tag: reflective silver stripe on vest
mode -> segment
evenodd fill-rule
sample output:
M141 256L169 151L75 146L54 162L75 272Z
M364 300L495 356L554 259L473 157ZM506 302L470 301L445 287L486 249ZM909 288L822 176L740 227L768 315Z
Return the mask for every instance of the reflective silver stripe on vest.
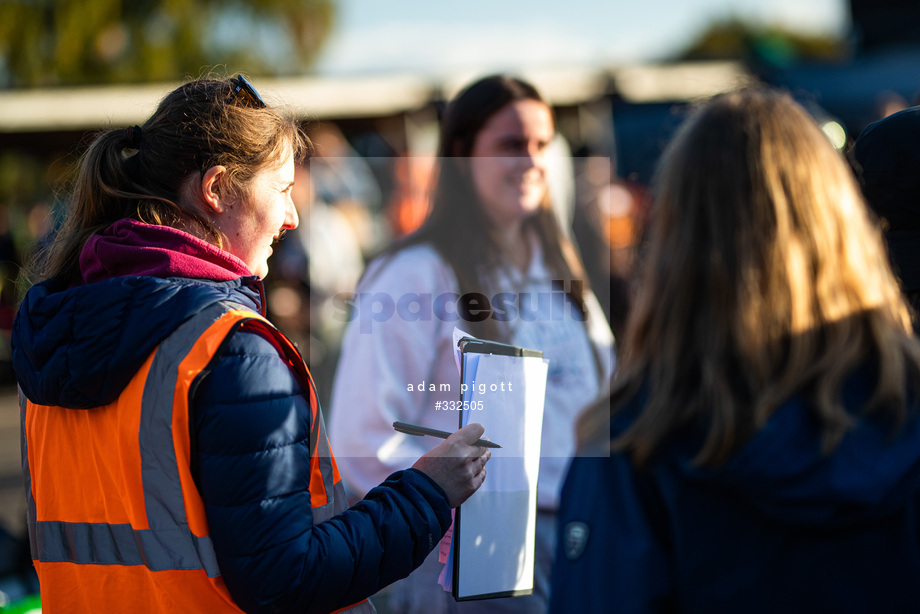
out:
M152 532L165 532L174 548L176 569L204 568L209 577L218 577L220 573L210 538L194 536L188 527L172 432L173 400L178 377L179 366L205 331L225 313L239 306L219 303L204 310L183 324L160 344L150 368L143 393L139 438L142 477L148 523ZM187 567L187 561L200 560L199 567Z
M77 523L57 521L43 521L38 523L37 536L39 540L36 546L42 562L67 562L79 564L114 565L143 565L152 571L208 569L199 557L197 551L189 548L187 541L177 539L176 531L170 532L147 530L136 530L130 524ZM189 532L187 537L197 539ZM209 576L214 577L208 570Z
M335 484L331 490L328 485L334 485L333 465L321 409L317 407L315 414L316 419L311 430L311 439L314 443L312 452L317 456L323 483L326 487L327 504L313 510L314 523L318 524L328 520L345 509L340 509L344 500L344 487L340 484Z
M36 521L35 504L31 497L31 479L28 466L23 412L23 468L29 502L29 524L33 558L45 562L71 562L79 564L118 565L143 565L154 571L204 569L210 577L218 577L220 573L210 537L196 537L188 527L172 433L172 410L179 365L203 333L226 312L241 306L229 303L219 303L202 311L184 323L160 344L153 359L143 392L139 437L143 488L149 529L138 530L127 524L79 523L56 521ZM21 407L26 403L21 396Z
M314 415L317 419L312 421L310 434L311 456L317 458L328 502L321 506L315 506L311 500L311 508L314 524L319 524L347 510L347 502L343 484L334 482L333 462L321 409L312 379L301 356L285 337L283 342L278 343L290 366L298 376L299 381L306 387L306 398L317 403L315 410L311 407L311 420ZM277 331L269 323L257 320L269 334L276 335ZM330 490L329 485L333 485Z
M348 508L343 484L334 482L333 462L324 420L312 379L302 358L295 349L285 343L282 347L290 365L300 377L301 382L308 386L306 393L307 399L317 403L317 408L311 408L312 416L316 416L311 425L310 439L311 445L311 455L318 459L321 474L327 498L327 503L321 506L312 506L313 520L314 524L319 524L343 512Z
M20 388L17 386L20 409L21 439L21 451L22 467L27 507L26 511L27 515L27 522L31 555L31 559L38 559L36 524L37 514L31 486L32 481L31 476L28 457L28 450L25 426L25 420L27 408L27 399Z

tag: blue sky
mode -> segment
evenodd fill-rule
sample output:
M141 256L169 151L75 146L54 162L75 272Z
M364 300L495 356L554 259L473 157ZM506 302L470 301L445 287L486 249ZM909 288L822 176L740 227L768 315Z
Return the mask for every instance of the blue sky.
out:
M433 0L338 0L338 22L315 69L322 74L342 74L409 71L426 72L460 69L509 69L538 65L603 65L656 60L684 46L712 20L732 15L753 21L782 24L805 32L845 33L849 26L849 9L847 0L469 0L449 2Z

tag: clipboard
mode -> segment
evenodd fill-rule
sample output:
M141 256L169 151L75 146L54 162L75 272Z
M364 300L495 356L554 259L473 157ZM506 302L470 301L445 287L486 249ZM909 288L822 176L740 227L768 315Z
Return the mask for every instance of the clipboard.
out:
M483 422L488 437L510 442L493 452L482 487L455 510L449 562L452 567L450 591L455 600L462 601L532 595L535 551L536 495L547 367L541 351L466 336L460 339L461 405L459 427L471 422Z

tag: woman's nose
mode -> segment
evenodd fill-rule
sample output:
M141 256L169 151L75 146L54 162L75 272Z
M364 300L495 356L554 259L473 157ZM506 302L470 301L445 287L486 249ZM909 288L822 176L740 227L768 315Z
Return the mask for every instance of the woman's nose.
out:
M299 224L299 219L297 211L293 203L292 199L288 198L286 208L283 229L295 229Z
M519 164L524 168L530 169L535 167L540 168L544 168L546 155L544 150L537 146L533 146L526 149L519 158Z

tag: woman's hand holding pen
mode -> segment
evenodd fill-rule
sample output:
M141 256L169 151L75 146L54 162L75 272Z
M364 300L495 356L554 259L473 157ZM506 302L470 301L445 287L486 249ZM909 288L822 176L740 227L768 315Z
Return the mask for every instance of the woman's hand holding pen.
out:
M484 433L484 427L477 423L472 423L458 430L439 445L429 451L415 462L413 467L431 477L446 493L451 507L457 507L476 491L484 481L486 474L485 466L491 456L489 448L473 445Z

